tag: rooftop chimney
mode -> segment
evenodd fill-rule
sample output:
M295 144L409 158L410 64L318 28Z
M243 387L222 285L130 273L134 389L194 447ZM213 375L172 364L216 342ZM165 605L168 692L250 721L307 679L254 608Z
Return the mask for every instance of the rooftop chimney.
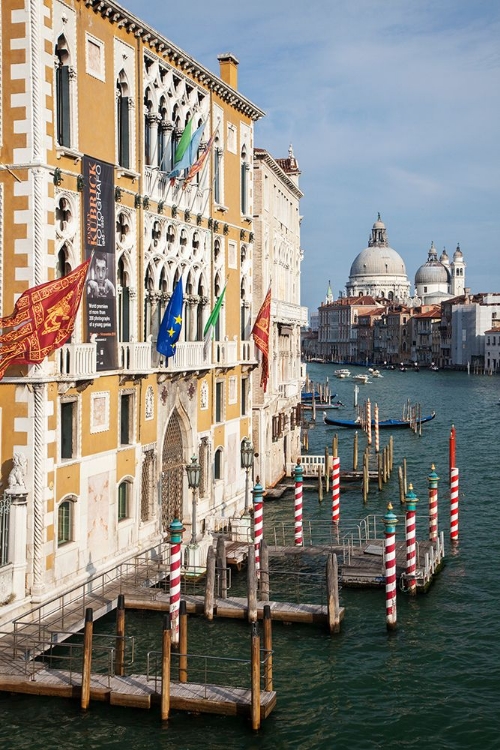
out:
M223 81L237 91L237 67L239 63L238 59L231 53L226 53L218 55L220 67L220 77Z

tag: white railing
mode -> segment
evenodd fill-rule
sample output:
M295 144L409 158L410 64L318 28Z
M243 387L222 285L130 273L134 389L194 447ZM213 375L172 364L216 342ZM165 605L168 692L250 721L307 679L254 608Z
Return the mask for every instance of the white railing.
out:
M253 341L240 341L240 362L256 362L256 358L254 345Z
M119 367L124 370L138 372L146 372L151 370L151 340L144 342L119 342Z
M176 346L176 352L174 357L169 358L166 363L163 357L161 366L168 372L174 372L187 369L199 369L206 367L210 364L210 358L204 361L203 352L204 342L178 342Z
M299 457L303 472L303 476L318 476L318 468L321 467L322 474L324 474L325 462L325 455L303 455ZM293 477L296 463L287 463L287 475Z
M96 342L75 344L71 343L63 345L58 351L58 367L60 375L66 376L74 378L79 377L93 377L96 373Z
M215 364L230 365L236 365L238 361L238 343L236 339L232 341L215 342Z

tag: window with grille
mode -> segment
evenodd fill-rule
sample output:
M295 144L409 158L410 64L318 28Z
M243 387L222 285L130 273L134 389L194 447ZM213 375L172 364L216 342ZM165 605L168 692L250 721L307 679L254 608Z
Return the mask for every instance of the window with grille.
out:
M68 500L60 503L58 510L58 517L57 540L58 546L61 546L73 541L73 503Z
M156 466L155 453L154 449L144 450L143 457L141 491L141 521L145 522L152 520L155 494L155 470Z

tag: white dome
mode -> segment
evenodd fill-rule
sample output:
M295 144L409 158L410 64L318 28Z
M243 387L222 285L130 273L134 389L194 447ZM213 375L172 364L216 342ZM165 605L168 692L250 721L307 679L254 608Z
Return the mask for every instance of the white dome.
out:
M389 247L372 246L365 249L356 257L351 267L350 273L350 277L357 276L389 275L394 276L406 276L406 270L405 265L400 255L393 249Z
M417 270L415 277L415 285L420 284L448 283L448 273L444 265L438 261L428 261Z

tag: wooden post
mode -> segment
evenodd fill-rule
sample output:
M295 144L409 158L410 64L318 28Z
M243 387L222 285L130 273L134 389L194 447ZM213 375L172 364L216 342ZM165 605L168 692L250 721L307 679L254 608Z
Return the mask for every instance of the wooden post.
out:
M405 501L404 482L403 474L403 470L402 466L398 466L398 470L399 490L400 504L404 505Z
M336 553L330 553L327 559L326 574L327 596L327 602L328 624L330 633L339 632L340 628L340 614L338 588L338 563Z
M81 698L81 709L87 710L90 700L91 665L92 659L93 618L93 612L92 608L87 608L85 612L85 625L84 630L83 653L82 675Z
M255 548L253 544L250 544L249 547L247 565L248 613L248 620L252 623L257 621L257 580L255 558Z
M338 458L338 435L339 434L335 433L333 438L332 445L332 457L334 458Z
M217 541L217 546L216 571L219 576L219 594L221 598L226 599L227 597L227 565L225 549L225 541L223 536L219 534Z
M328 445L325 448L325 490L327 494L329 491L329 470L330 466L329 453Z
M269 552L267 544L263 538L260 545L260 564L259 595L260 601L269 601L270 578L269 573Z
M212 546L208 548L207 559L206 586L205 592L204 609L205 616L209 621L213 620L214 606L215 574L216 560L214 547Z
M322 502L323 498L323 491L322 466L318 464L318 498L319 502Z
M162 650L162 670L161 693L161 721L167 721L169 717L170 703L170 676L171 654L171 621L170 614L164 614L163 625Z
M272 649L272 628L271 609L269 605L264 605L263 612L263 637L264 641L263 646L265 655L264 676L264 690L269 692L273 690L273 667L272 662L273 658Z
M386 445L383 450L383 467L384 481L386 484L389 478L388 467L388 448Z
M315 422L316 420L316 404L315 393L313 390L312 397L312 421Z
M392 435L391 435L389 439L389 464L390 472L391 474L393 469L394 453L394 439Z
M407 462L406 458L403 458L403 479L404 493L406 497L407 491Z
M251 628L251 708L252 728L257 731L260 726L260 638L258 634L258 626L257 622L253 622Z
M353 471L357 471L358 461L358 431L355 431L354 435L353 452Z
M378 487L379 491L383 489L383 470L382 466L383 458L382 454L378 453L377 456L377 461L378 467L377 465L378 473Z
M188 679L188 674L187 670L188 666L187 654L188 646L188 623L186 601L181 599L180 603L179 618L179 683L187 683Z
M116 614L116 625L115 666L115 675L120 676L124 676L125 633L125 599L123 594L119 594L118 598Z

